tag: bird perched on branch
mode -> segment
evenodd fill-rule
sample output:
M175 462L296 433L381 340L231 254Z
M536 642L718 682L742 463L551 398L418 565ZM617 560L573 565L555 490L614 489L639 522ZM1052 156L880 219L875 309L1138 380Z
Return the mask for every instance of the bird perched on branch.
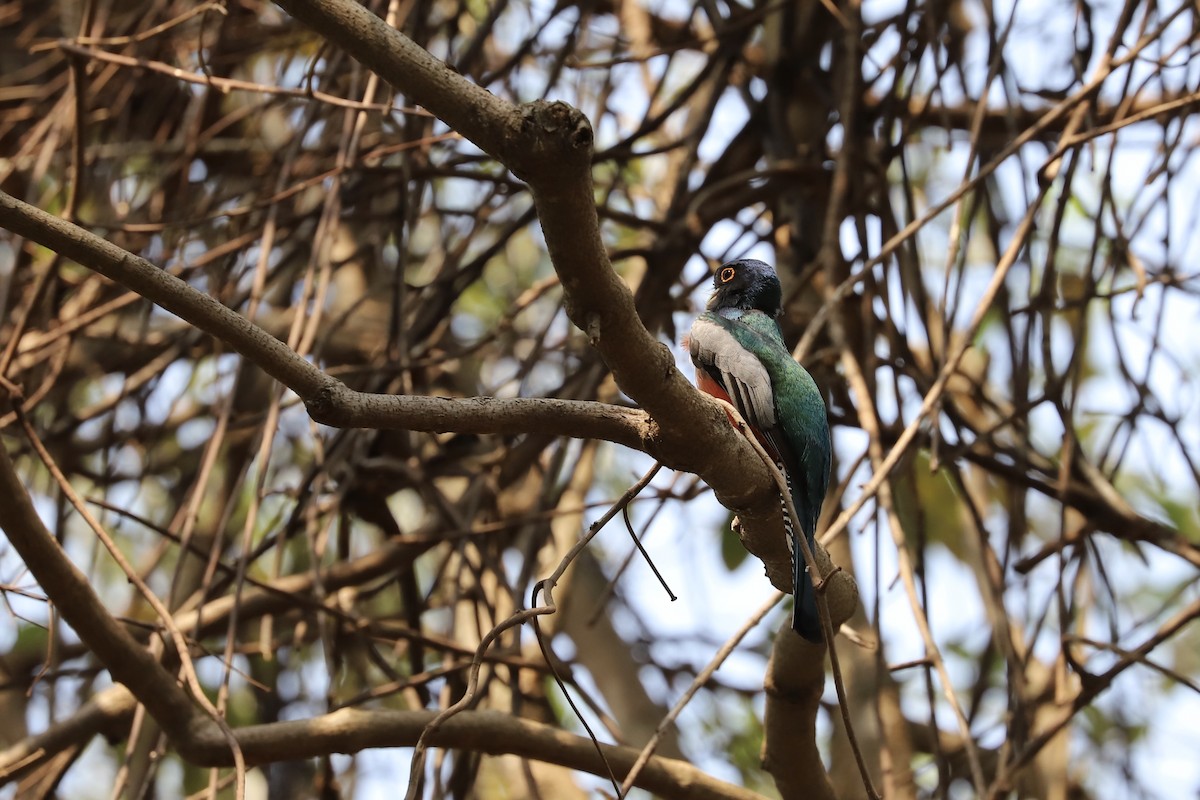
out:
M782 289L774 268L760 260L742 259L723 264L714 274L714 289L705 312L693 324L687 342L700 390L732 403L785 475L799 522L811 550L815 548L814 534L829 480L831 457L831 443L824 401L811 375L790 356L777 320L781 313ZM794 598L793 629L808 641L819 642L823 639L815 599L815 592L802 551L785 506L784 523L792 556Z

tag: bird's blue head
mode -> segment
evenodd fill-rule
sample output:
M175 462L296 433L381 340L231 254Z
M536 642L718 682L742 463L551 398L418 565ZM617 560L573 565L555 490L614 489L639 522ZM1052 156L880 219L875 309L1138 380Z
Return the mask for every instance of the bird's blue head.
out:
M751 259L738 259L724 264L716 270L713 282L714 289L707 305L709 311L724 309L759 310L772 317L777 317L781 311L782 289L774 268L762 261Z

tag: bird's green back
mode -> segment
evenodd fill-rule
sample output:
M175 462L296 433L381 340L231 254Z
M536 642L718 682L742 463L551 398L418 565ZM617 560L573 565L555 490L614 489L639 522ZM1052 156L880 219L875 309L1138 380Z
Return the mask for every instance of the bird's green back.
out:
M797 463L784 465L795 484L794 500L807 534L811 536L828 485L831 457L830 437L825 405L818 387L809 373L794 359L784 343L781 331L775 319L757 310L742 311L708 312L702 316L724 327L739 344L754 355L766 369L771 380L777 423L793 452Z

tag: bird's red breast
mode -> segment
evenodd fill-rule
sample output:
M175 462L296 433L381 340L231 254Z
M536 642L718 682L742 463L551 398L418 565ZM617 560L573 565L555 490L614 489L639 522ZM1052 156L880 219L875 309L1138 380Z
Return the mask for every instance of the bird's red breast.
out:
M734 405L731 397L719 383L704 369L700 368L697 372L697 385L700 390L712 396ZM779 456L774 447L754 425L750 423L750 428L755 437L775 462L779 460ZM734 417L726 412L731 424L736 424Z

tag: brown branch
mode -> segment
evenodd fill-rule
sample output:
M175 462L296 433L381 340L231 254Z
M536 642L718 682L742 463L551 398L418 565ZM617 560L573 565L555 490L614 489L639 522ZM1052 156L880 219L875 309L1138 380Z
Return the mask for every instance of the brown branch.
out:
M78 708L72 716L49 725L44 731L21 740L0 751L0 785L21 779L62 752L74 746L84 746L99 733L114 738L126 735L137 701L125 685L117 684L97 692Z
M0 526L41 586L54 601L58 611L119 682L150 712L188 762L202 766L229 766L234 756L218 726L198 710L165 668L109 614L83 574L74 565L41 522L4 449L0 450ZM248 764L305 758L334 752L351 753L365 748L414 746L435 712L368 712L344 709L315 719L251 726L235 730L236 740ZM503 712L469 712L447 721L427 738L430 744L499 753L512 753L599 774L606 768L593 742L548 726L517 719ZM666 797L759 798L756 794L711 778L687 763L655 757L645 768L636 785ZM0 761L0 777L13 778L40 762L39 751L73 738L68 731L53 729L4 753ZM73 733L103 729L129 708L124 698L105 695L105 705L85 707ZM628 747L602 746L604 757L618 769L627 770L634 764L640 752Z
M312 719L251 726L239 730L239 739L251 764L302 759L332 753L353 753L367 748L413 746L437 712L431 711L409 711L393 712L344 709ZM515 717L508 713L489 710L464 711L444 723L431 737L432 745L496 754L507 753L565 766L598 775L604 775L605 767L592 741L554 727ZM762 800L756 792L709 777L694 766L676 760L653 757L645 769L637 786L664 797L721 800ZM629 770L638 754L635 748L601 744L604 755L616 770ZM227 766L229 753L218 746L209 751L205 766Z
M173 739L185 750L186 744L202 731L216 732L215 724L202 713L158 660L106 611L103 602L95 593L88 578L67 557L61 546L44 526L16 472L6 449L0 446L0 527L63 618L106 667L114 680L128 686ZM224 743L217 733L214 742Z
M823 691L825 674L824 659L824 643L816 644L806 641L790 629L790 621L785 621L775 637L765 680L767 700L764 721L763 767L773 778L782 797L809 798L813 800L837 800L817 748L813 746L813 733Z
M1039 124L1055 105L990 107L980 110L978 100L969 100L953 105L938 105L926 97L910 99L899 115L906 118L917 128L935 128L970 131L978 125L978 135L975 140L989 150L1005 146L1018 132L1036 127L1035 140L1044 141L1059 138L1067 128L1068 118L1058 115L1047 124ZM1068 146L1075 146L1086 140L1159 115L1188 116L1200 109L1200 92L1166 93L1157 97L1139 97L1128 103L1098 102L1090 111L1092 124L1097 127L1072 135ZM895 111L895 98L869 93L863 99L862 110L873 119Z
M588 333L623 390L650 414L594 403L537 399L457 399L363 394L349 390L245 318L149 262L75 226L0 192L0 225L119 282L226 343L299 395L317 421L338 426L513 434L530 432L603 439L643 450L671 467L695 472L712 485L721 501L739 514L750 535L750 550L758 538L767 550L781 535L779 512L766 468L714 407L677 372L670 351L648 332L637 314L630 291L612 269L602 243L592 194L590 126L579 112L563 103L511 106L463 78L362 7L347 0L290 0L280 4L334 41L351 47L354 55L530 182L551 257L562 280L567 311L576 325Z
M671 352L651 335L639 318L629 289L612 268L600 236L591 175L593 144L590 125L581 112L563 103L535 102L515 107L468 80L352 0L279 0L278 5L347 52L493 157L529 184L553 265L561 278L567 315L588 336L613 373L620 388L646 410L658 425L664 448L652 454L669 466L696 472L708 481L726 506L740 511L757 526L769 518L779 519L768 473L749 447L723 421L722 415L676 371Z
M368 711L346 708L312 719L248 726L234 730L248 764L264 764L383 747L413 747L436 713L432 711ZM494 754L511 754L556 764L597 775L606 775L604 763L593 742L550 725L517 718L505 712L479 710L462 712L446 722L431 736L431 744ZM96 733L112 730L131 716L136 701L126 688L118 685L96 695L73 717L53 725L45 732L0 752L0 783L20 777L43 761L37 751L55 752L67 743L82 743ZM708 800L762 800L761 796L750 790L712 778L687 762L655 756L646 765L635 785L665 798ZM220 738L205 737L200 748L192 753L193 762L202 766L218 767L231 765L231 752ZM640 752L630 747L601 744L600 749L614 768L623 772L632 767Z
M148 261L126 251L85 230L0 192L0 226L45 246L121 284L225 342L296 393L306 403L314 420L338 427L474 433L518 434L536 430L555 435L602 439L653 453L658 428L644 412L610 404L552 399L443 398L370 394L353 391L299 356L286 345L239 314Z
M358 4L347 0L281 0L279 4L348 52L529 183L553 265L561 278L567 313L602 355L621 389L648 413L601 404L530 399L504 400L382 396L353 392L243 317L147 261L7 195L0 194L0 225L109 277L223 341L299 395L315 420L334 425L418 430L505 433L536 432L603 439L644 450L670 466L696 472L713 487L722 503L738 512L752 553L783 543L778 500L765 466L714 406L677 372L671 352L653 337L639 319L630 290L611 267L599 231L591 174L593 133L582 113L563 103L533 103L515 107L468 81ZM190 759L193 742L175 742ZM209 736L218 751L224 745L217 736ZM164 708L147 706L156 719Z

